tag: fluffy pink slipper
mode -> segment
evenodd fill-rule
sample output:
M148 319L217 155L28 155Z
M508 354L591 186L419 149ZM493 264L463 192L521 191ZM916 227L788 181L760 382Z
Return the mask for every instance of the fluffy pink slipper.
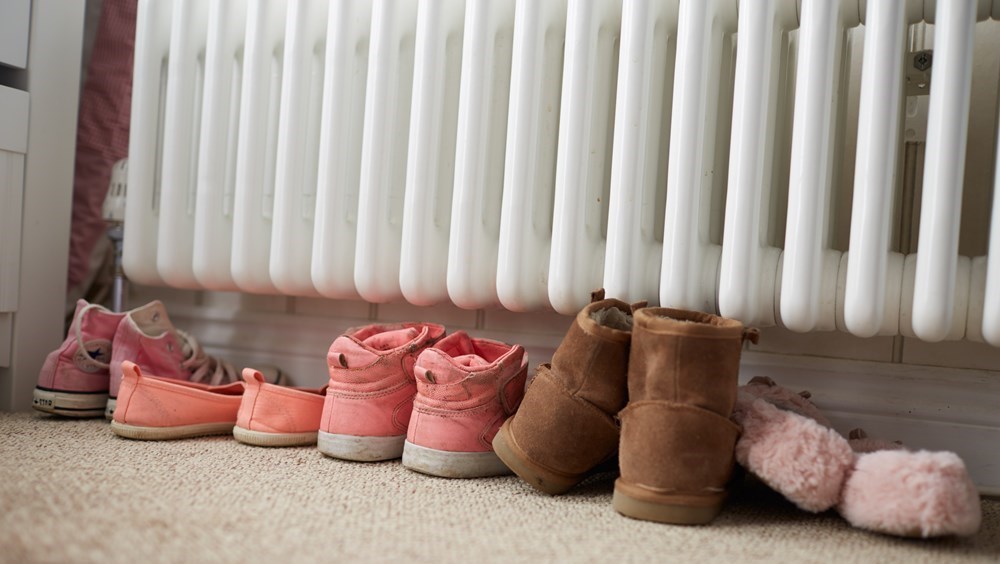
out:
M952 452L886 450L859 455L853 471L844 486L839 512L853 526L883 533L911 537L933 537L947 535L973 536L978 530L981 522L980 498L961 459Z
M951 452L906 451L899 443L869 437L859 430L851 431L849 440L838 434L809 399L809 393L795 394L766 378L758 377L741 388L732 419L744 429L735 449L736 459L742 466L802 509L817 512L834 507L853 526L891 535L917 537L976 534L981 523L981 509L978 494L960 458Z

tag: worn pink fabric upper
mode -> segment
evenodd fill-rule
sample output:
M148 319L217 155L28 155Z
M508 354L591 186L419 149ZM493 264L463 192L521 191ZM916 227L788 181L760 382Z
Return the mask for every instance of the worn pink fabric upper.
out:
M153 375L145 376L135 362L123 361L121 368L123 376L114 414L114 422L145 427L173 427L199 424L236 422L244 390L243 382L236 382L222 386L210 386L181 380L161 378Z
M403 436L408 426L416 390L413 367L420 352L443 337L445 333L444 326L428 323L403 323L388 325L372 325L348 331L333 341L326 356L330 377L319 430L330 434L373 437Z
M109 363L112 358L112 344L117 327L124 314L112 312L101 306L90 307L85 312L81 311L90 304L81 299L77 303L76 311L66 339L59 348L49 353L39 374L37 386L46 390L82 393L100 393L107 392L109 387ZM79 345L76 331L78 327L84 346L82 350Z
M159 301L153 301L129 312L122 320L114 337L112 352L109 393L112 398L118 397L122 377L121 363L127 360L139 365L147 372L162 378L185 380L190 379L190 371L183 366L185 355L182 345L168 316L164 305Z
M484 339L474 339L464 332L459 331L443 339L436 345L423 351L417 359L415 371L417 390L407 436L410 443L431 449L454 452L492 452L492 440L505 420L515 412L523 397L527 375L528 359L523 347Z
M245 367L242 374L246 387L237 417L237 426L247 430L270 433L297 433L316 432L319 427L325 398L326 388L311 389L280 386L267 383L260 371Z

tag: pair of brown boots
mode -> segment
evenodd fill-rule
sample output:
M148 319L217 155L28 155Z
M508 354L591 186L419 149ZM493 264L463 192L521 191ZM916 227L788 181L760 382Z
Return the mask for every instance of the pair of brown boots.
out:
M740 322L704 313L664 308L634 307L616 299L605 299L601 290L576 318L549 364L540 365L517 413L503 425L493 442L495 452L519 476L542 493L562 494L591 474L619 462L621 474L614 486L613 508L632 518L678 524L702 524L711 521L721 509L733 470L735 445L740 429L729 419L736 399L740 356L743 342L748 338L756 342L756 330L746 330Z

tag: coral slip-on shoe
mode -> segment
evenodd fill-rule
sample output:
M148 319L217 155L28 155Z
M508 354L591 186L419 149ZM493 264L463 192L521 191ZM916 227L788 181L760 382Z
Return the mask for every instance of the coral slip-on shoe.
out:
M137 364L126 360L122 364L122 380L111 428L117 435L131 439L150 440L166 440L220 434L231 434L236 421L245 385L240 381L221 386L210 386L184 381L143 375Z
M233 435L240 442L256 446L275 447L316 445L327 387L312 389L279 386L267 383L261 372L247 367L242 373L246 388L241 402Z

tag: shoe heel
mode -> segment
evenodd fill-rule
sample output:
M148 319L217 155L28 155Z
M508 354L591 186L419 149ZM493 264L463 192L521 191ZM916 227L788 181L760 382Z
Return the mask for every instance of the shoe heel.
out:
M406 435L382 437L372 436L358 436L328 433L323 431L318 431L317 447L320 452L328 456L339 459L363 462L384 461L402 458Z
M533 463L519 447L509 432L510 419L503 424L492 443L495 453L507 466L524 481L539 491L551 495L559 495L565 493L581 481L586 476L570 476L555 472Z
M696 525L707 524L719 514L725 500L726 494L721 492L716 495L702 496L663 494L637 486L628 484L618 479L615 484L612 502L613 508L622 515L636 519L678 525Z

